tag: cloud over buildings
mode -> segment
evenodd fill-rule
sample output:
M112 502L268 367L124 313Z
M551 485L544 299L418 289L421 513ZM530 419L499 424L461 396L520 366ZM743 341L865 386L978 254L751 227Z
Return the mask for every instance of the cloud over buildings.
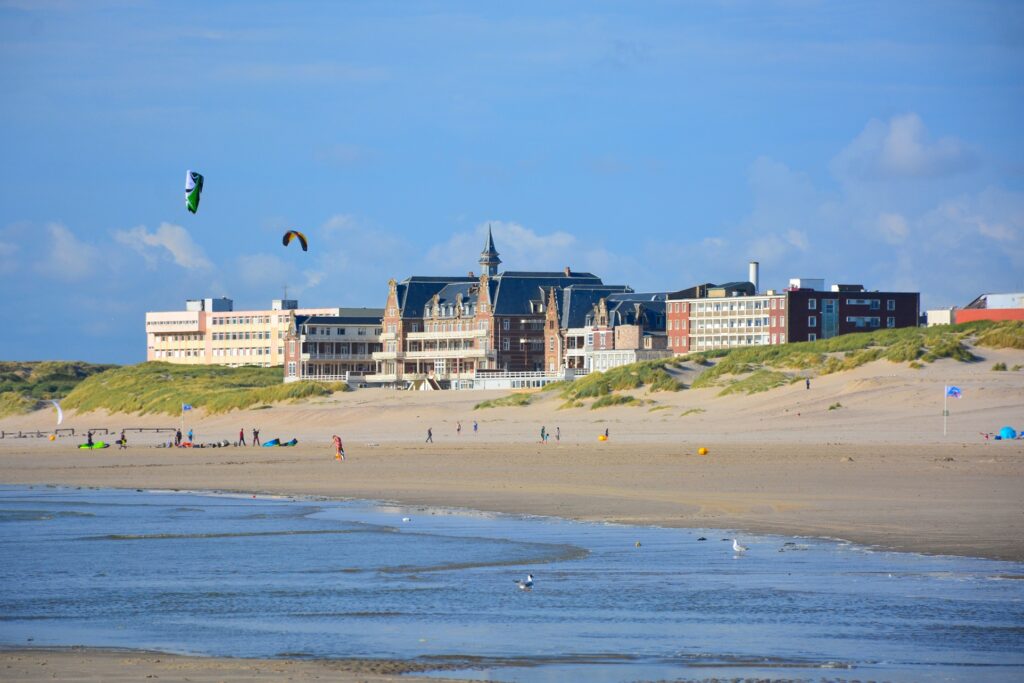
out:
M194 242L187 230L180 226L164 222L154 232L149 232L145 226L139 226L128 230L114 231L114 237L117 242L132 248L143 257L151 268L155 267L159 260L169 258L180 267L190 270L204 270L212 267L202 248Z

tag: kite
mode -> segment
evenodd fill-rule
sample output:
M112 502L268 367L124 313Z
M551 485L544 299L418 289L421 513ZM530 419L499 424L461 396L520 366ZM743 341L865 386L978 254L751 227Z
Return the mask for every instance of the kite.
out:
M59 426L62 422L63 418L63 414L60 406L58 402L54 400L48 401L53 404L57 412L57 425Z
M308 245L306 237L300 232L294 230L290 230L284 234L282 241L284 246L288 246L293 239L298 239L299 242L303 251L308 251Z
M201 194L203 187L204 179L202 175L187 169L185 187L185 201L188 211L194 214L197 212Z

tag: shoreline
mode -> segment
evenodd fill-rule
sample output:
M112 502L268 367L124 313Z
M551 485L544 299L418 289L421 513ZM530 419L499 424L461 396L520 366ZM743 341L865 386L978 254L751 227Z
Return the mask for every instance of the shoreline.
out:
M416 673L444 671L456 666L441 663L429 665L411 660L356 658L327 659L267 658L242 658L177 654L143 649L70 646L11 647L0 645L0 678L5 681L35 681L39 680L131 682L148 679L158 679L162 681L201 683L220 683L248 681L263 682L286 680L298 682L333 680L342 683L461 683L467 679L415 676Z
M317 497L335 500L356 499L397 504L668 528L736 530L744 533L837 539L876 549L1024 562L1024 499L1017 484L1024 470L1021 446L900 445L892 449L834 444L811 448L804 444L721 445L707 457L692 456L692 448L665 444L606 444L597 449L579 444L553 445L477 442L437 447L389 443L369 448L349 447L349 460L337 464L323 447L303 445L286 450L229 448L192 450L140 448L86 455L49 452L45 461L37 456L47 448L0 449L0 482L12 485L47 485Z

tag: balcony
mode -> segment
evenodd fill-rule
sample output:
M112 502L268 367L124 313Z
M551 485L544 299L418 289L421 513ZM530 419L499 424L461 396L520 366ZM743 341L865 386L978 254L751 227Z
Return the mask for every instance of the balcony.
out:
M364 376L365 381L371 383L389 383L398 381L398 376L395 374L369 374Z
M470 339L485 338L489 335L487 330L478 330L472 330L429 332L411 332L406 335L406 341L412 341L454 339Z
M381 361L386 360L396 360L399 356L398 352L394 351L377 351L372 354L372 359Z
M340 354L318 353L302 353L302 360L340 360L367 361L371 360L373 354Z
M489 352L485 349L471 348L467 349L428 350L424 351L406 351L403 357L407 359L476 358L486 358L494 352ZM375 353L374 359L378 359Z

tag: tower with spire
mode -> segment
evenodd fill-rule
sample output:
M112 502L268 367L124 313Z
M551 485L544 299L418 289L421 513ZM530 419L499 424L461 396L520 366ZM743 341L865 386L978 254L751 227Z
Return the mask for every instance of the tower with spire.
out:
M490 224L488 227L488 236L483 250L480 255L479 264L481 268L481 273L490 277L496 276L498 271L498 265L502 262L495 248L491 231Z

